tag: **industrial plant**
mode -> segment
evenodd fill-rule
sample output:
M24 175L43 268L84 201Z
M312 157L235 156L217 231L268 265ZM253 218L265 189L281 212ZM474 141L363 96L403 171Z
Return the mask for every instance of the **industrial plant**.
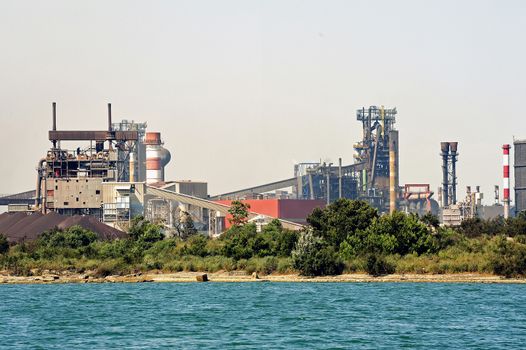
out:
M250 205L249 219L260 227L277 218L285 228L299 230L304 227L308 215L316 208L325 206L340 198L366 201L381 213L400 211L420 214L431 213L438 216L444 225L457 226L466 218L508 216L526 210L526 140L514 140L515 200L514 210L510 199L510 144L503 145L503 190L501 202L499 186L495 186L495 204L487 207L482 204L483 195L478 186L467 186L465 199L457 201L459 142L440 142L442 182L437 192L437 201L429 183L399 183L399 132L396 127L397 109L372 106L356 110L356 122L361 123L362 137L354 144L353 161L345 165L340 157L337 164L322 162L300 162L291 169L291 177L221 194L209 195L207 182L200 180L171 180L165 178L165 168L172 158L171 152L164 147L160 131L148 131L147 123L124 120L112 122L112 105L108 104L107 125L99 130L60 130L57 125L57 105L52 103L52 127L48 134L50 147L37 162L36 184L33 190L0 198L0 205L8 205L8 212L0 216L0 232L3 222L10 222L5 231L23 219L26 224L18 223L18 240L28 239L55 226L69 217L85 217L107 225L118 231L125 231L133 218L140 215L164 225L168 234L177 235L181 226L191 219L198 231L211 236L220 235L228 226L228 211L233 200L244 201ZM437 171L441 168L437 156ZM54 219L43 220L51 214ZM67 149L65 143L75 145ZM34 223L39 220L43 224L39 226Z

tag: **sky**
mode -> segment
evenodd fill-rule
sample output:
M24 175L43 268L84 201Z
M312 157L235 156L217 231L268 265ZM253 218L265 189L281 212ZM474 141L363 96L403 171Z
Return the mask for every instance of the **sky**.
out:
M356 109L372 105L398 108L396 127L400 133L400 183L430 183L435 190L441 182L440 141L459 141L459 197L463 196L466 185L480 185L488 203L493 202L493 186L502 184L502 143L512 143L514 138L526 138L526 121L521 107L526 95L526 2L520 1L299 1L287 0L191 1L17 1L0 0L0 147L4 154L0 167L0 193L13 193L35 188L37 162L51 145L46 135L51 126L51 102L57 102L59 129L105 129L107 102L112 102L114 120L125 119L148 122L148 131L160 131L173 159L166 169L167 180L191 179L208 181L211 195L292 177L295 162L319 160L352 163L353 144L361 139L361 125L356 119Z

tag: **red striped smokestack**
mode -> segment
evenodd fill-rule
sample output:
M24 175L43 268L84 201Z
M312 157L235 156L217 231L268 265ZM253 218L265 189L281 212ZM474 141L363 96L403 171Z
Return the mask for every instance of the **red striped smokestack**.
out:
M151 183L164 182L164 169L166 164L170 161L171 157L170 152L162 146L161 137L160 132L146 132L144 142L146 146L146 182Z
M509 173L510 175L509 166L509 152L511 147L509 144L505 144L502 146L503 152L503 193L504 215L505 220L509 217L510 193L510 186Z

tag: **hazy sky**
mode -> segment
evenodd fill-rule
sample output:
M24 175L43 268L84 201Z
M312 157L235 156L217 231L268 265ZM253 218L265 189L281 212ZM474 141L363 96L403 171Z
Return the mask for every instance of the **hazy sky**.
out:
M352 162L353 144L361 138L361 125L356 120L356 108L379 105L398 108L397 128L400 132L400 183L430 182L435 190L441 180L440 140L459 141L458 177L462 197L466 185L480 185L491 203L494 184L501 184L501 144L512 142L513 136L526 138L526 121L521 107L526 96L526 1L194 1L0 1L0 110L2 159L0 193L11 193L34 188L36 163L50 145L46 135L51 125L51 101L58 102L58 129L105 129L107 103L112 101L114 120L124 118L148 122L150 131L160 131L173 158L166 171L168 179L207 180L212 194L291 177L295 161L324 160Z

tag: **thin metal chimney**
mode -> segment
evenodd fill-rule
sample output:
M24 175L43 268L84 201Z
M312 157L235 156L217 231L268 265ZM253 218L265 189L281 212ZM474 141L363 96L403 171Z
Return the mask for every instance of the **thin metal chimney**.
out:
M56 128L56 102L53 102L52 105L52 113L53 117L52 124L52 130L54 131L58 130ZM55 140L52 141L53 145L54 150L55 149L57 144L57 141Z
M443 181L442 183L443 195L442 197L443 207L447 207L450 203L449 202L449 190L448 169L449 147L449 143L447 142L441 142L441 154L443 163L442 167L443 171Z
M108 103L108 131L111 132L112 130L112 118L111 103Z

